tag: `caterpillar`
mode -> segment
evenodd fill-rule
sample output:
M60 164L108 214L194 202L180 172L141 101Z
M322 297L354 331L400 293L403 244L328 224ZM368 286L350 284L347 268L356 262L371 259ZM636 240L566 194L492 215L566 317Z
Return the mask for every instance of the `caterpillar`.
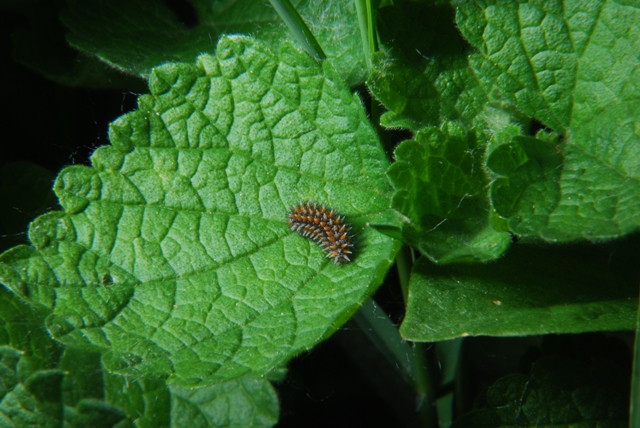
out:
M344 216L337 214L334 210L316 203L309 202L305 203L301 203L293 207L290 212L288 222L292 230L317 242L327 254L326 258L331 258L336 265L351 262L352 249L353 245L351 237L348 232L351 230L351 226L344 221Z

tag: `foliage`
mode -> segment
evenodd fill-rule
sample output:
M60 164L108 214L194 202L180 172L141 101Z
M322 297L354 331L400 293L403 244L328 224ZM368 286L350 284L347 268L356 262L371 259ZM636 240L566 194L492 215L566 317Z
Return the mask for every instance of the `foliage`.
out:
M286 364L334 334L404 425L441 426L482 426L590 423L597 420L617 426L627 425L629 361L613 352L590 360L536 344L537 362L494 382L475 411L466 405L464 368L469 359L467 336L521 336L637 330L638 298L636 252L640 213L640 5L633 2L525 1L294 1L119 1L1 2L2 7L31 24L14 32L14 59L61 85L142 91L135 108L110 122L109 141L92 152L90 165L57 166L57 177L34 163L5 163L0 171L3 222L0 267L0 426L273 426L279 419L280 407L273 383L286 390ZM290 231L286 214L302 200L325 204L345 216L354 229L354 262L335 266L314 243ZM398 330L384 312L395 318L394 299L384 297L399 281L407 311ZM342 327L352 318L368 339L341 340ZM386 275L395 261L400 280ZM19 238L30 220L27 243ZM20 120L34 120L20 109Z

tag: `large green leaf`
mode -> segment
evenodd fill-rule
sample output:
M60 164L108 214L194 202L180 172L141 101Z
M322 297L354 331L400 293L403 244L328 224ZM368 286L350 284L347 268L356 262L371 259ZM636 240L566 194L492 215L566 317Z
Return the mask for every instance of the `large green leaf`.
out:
M528 246L516 246L501 260L493 264L437 266L422 258L415 264L412 272L406 317L400 331L406 339L417 341L438 341L471 335L512 336L538 334L625 330L634 328L638 299L637 272L637 239L600 247L588 246L535 248Z
M380 283L391 262L397 244L365 225L389 209L390 187L384 173L388 163L359 101L327 62L322 67L286 43L277 56L247 37L222 38L215 56L202 55L195 64L174 63L155 69L150 78L151 95L140 97L138 109L113 123L110 132L112 145L99 148L92 157L93 168L74 166L61 171L54 187L64 211L43 215L32 223L28 234L34 247L20 246L0 255L0 280L25 299L54 311L46 322L53 337L68 345L107 352L102 361L109 370L124 374L168 377L169 381L191 386L213 384L251 374L260 375L322 340L338 328ZM356 254L353 263L335 267L319 247L289 230L286 214L293 204L306 199L326 203L348 217L356 236Z
M442 263L492 260L500 256L509 247L510 239L509 233L496 231L490 224L490 214L487 190L489 183L481 164L484 158L484 146L475 133L467 132L460 126L452 122L447 122L440 129L426 128L418 133L415 140L404 141L395 151L396 162L388 169L388 174L396 190L392 206L404 216L397 223L399 230L399 238L417 248L434 262ZM387 226L380 226L381 230L387 230Z
M213 2L209 0L190 0L176 6L189 16L188 5L193 7L191 19L195 22L185 23L168 7L167 3L159 0L67 0L68 9L63 15L63 21L71 31L68 36L69 43L87 55L95 56L125 72L147 77L153 68L167 61L179 61L192 62L200 54L213 52L221 34L252 34L276 49L283 41L292 39L289 31L279 16L267 1L241 0L227 0ZM334 1L299 0L292 2L340 74L351 85L363 82L366 76L365 60L362 51L362 44L358 30L354 2Z
M557 160L550 162L543 143L518 138L505 142L515 157L516 167L506 174L491 153L489 163L496 179L492 193L492 201L499 214L507 218L512 231L523 236L541 237L551 241L613 238L633 232L640 226L640 134L637 128L640 111L640 4L604 0L586 3L575 0L535 2L523 1L472 1L463 3L458 10L457 21L463 35L482 52L471 56L470 61L480 80L488 87L494 85L521 110L562 134L562 141L554 146ZM547 173L531 174L536 168ZM542 147L531 151L535 144Z

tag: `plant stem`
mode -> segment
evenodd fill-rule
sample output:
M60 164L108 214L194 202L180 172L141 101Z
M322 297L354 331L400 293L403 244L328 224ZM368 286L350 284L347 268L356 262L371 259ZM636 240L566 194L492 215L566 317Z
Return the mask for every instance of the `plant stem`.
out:
M321 47L303 20L293 6L289 0L270 0L271 4L278 13L282 19L294 36L300 46L315 59L319 61L326 59L326 56Z
M408 297L409 283L410 273L413 263L413 258L411 253L411 249L407 246L403 245L396 257L396 266L398 271L399 279L404 301L406 306L408 301Z
M376 28L376 15L377 5L373 5L371 0L355 0L356 9L358 18L358 22L363 46L363 51L368 67L371 68L372 64L372 55L377 52L378 49Z
M405 341L401 337L397 328L388 317L386 313L378 306L372 298L368 298L362 305L358 312L354 315L354 319L360 328L381 353L406 381L413 385L414 369L411 360L411 356L413 352L411 346Z

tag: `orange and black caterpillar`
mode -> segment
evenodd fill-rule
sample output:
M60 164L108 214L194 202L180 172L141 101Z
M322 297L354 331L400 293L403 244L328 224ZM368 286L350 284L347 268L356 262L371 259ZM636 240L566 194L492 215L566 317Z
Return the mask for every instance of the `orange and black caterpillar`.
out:
M347 233L352 229L350 225L344 222L344 216L338 215L333 209L329 209L323 205L319 205L315 203L308 202L306 203L301 203L290 210L288 222L292 230L297 232L303 236L308 237L316 241L323 249L327 254L327 258L332 258L336 265L351 262L349 257L352 253L352 247L351 236Z

